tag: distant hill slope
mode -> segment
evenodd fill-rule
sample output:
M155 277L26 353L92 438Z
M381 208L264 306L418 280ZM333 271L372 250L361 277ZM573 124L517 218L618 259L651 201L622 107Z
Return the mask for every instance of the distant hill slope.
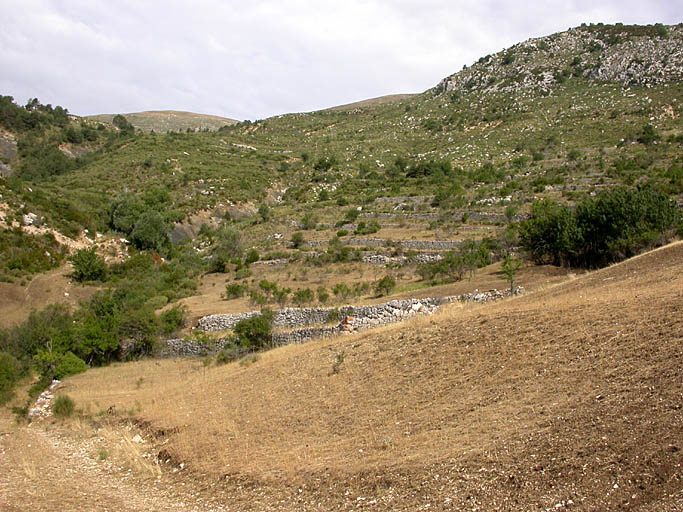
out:
M199 131L206 129L213 131L218 129L226 125L233 125L239 121L233 119L212 115L200 114L182 111L164 110L160 111L148 111L136 113L129 113L123 114L132 125L136 128L148 132L154 130L155 132L182 131L189 129ZM113 117L117 114L100 114L85 117L88 119L101 122L111 124Z
M337 111L346 111L359 108L384 105L404 100L408 100L418 95L416 94L392 94L359 101L332 107L326 110Z

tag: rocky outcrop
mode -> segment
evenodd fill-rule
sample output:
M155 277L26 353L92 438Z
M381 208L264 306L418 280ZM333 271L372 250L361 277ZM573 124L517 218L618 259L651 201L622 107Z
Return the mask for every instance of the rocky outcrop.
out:
M616 82L625 85L653 85L670 81L680 81L683 77L683 30L682 26L650 26L646 27L597 25L580 27L546 37L530 39L496 54L483 57L474 65L444 79L436 88L437 92L453 92L466 93L470 91L495 92L519 92L525 90L549 90L555 84L571 76L578 76L602 82Z

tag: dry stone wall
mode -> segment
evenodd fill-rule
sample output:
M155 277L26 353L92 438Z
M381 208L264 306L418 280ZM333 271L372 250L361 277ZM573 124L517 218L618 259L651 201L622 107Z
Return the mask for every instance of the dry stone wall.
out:
M283 328L302 327L288 332L275 332L272 336L272 346L278 346L301 343L345 333L350 333L394 323L419 315L433 313L444 304L457 301L480 303L500 299L511 294L509 290L503 291L495 289L481 292L477 290L467 294L438 298L394 300L382 304L363 306L346 306L339 308L287 308L275 313L274 320L275 327ZM207 343L191 339L170 339L161 343L156 353L160 357L197 357L213 354L227 347L232 342L228 337ZM259 311L240 314L212 315L201 318L196 329L206 331L230 330L240 320L259 314ZM326 323L333 317L341 318L341 322L331 326L317 325ZM514 296L524 291L520 286L513 291Z

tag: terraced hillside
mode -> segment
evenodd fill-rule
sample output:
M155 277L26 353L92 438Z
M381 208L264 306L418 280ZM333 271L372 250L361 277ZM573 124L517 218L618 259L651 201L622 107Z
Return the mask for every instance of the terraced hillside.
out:
M246 363L207 368L199 360L146 361L99 369L69 379L59 387L93 418L92 424L63 424L58 445L54 426L45 435L41 426L28 427L21 435L55 444L56 453L75 442L88 454L109 453L106 460L78 469L83 479L113 477L130 467L134 480L160 474L156 484L144 483L148 499L173 509L173 503L210 510L345 510L353 507L380 510L516 510L539 509L675 511L683 505L680 440L681 373L683 244L678 243L616 265L522 297L491 305L456 307L426 319L376 332L274 350ZM23 492L20 464L2 468L11 486L2 490L5 503L14 503ZM77 493L94 503L102 490L99 485ZM120 505L133 507L143 496L133 491ZM140 433L142 441L129 450L121 442ZM43 492L36 504L50 506L52 492ZM26 466L42 472L25 449ZM80 454L67 456L68 464L77 465ZM43 485L68 485L50 477ZM81 478L68 484L76 490Z

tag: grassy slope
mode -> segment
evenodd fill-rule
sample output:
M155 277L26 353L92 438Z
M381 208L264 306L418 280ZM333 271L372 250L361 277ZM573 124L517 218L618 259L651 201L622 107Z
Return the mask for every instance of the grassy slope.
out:
M228 476L211 494L223 492L244 509L316 508L320 502L326 510L349 507L361 497L383 510L414 510L429 503L438 508L501 510L545 509L570 499L582 509L611 510L625 505L638 510L676 510L681 504L680 414L683 265L683 243L678 243L617 265L520 298L487 306L453 307L434 317L370 333L279 349L265 354L254 364L207 368L194 361L139 362L98 369L68 380L62 389L94 413L116 403L117 410L140 409L136 416L162 432L163 449L205 483ZM345 355L337 375L331 370L340 353Z

